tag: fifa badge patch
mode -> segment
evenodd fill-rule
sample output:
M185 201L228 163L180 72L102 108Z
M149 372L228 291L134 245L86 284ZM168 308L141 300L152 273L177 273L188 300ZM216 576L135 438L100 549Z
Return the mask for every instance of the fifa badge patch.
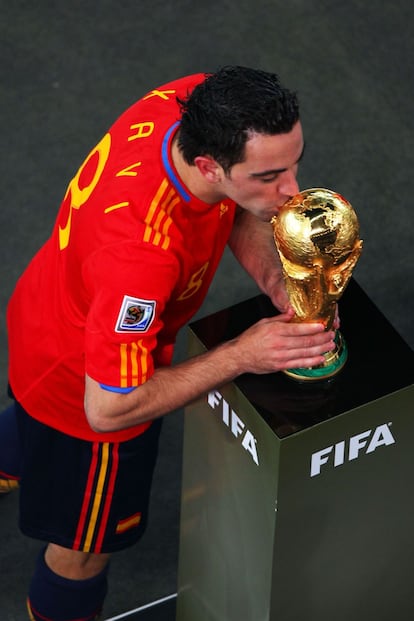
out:
M122 304L116 325L115 332L145 332L149 327L154 319L156 302L154 301L135 298L125 295Z

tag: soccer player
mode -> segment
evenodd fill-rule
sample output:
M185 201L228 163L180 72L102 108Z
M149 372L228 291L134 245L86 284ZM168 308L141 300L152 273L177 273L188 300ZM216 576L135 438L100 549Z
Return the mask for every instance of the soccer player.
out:
M20 528L25 535L45 541L34 571L27 600L31 620L71 621L96 619L105 600L109 554L134 544L143 534L162 416L246 372L258 374L321 364L324 353L333 348L333 334L318 323L293 323L269 221L288 198L298 192L297 172L304 145L296 95L282 86L276 74L231 65L212 74L188 76L152 90L125 112L93 148L68 185L51 237L40 249L19 280L8 306L9 382L14 404L0 418L0 476L6 489L20 481ZM206 353L171 366L175 336L201 306L227 243L243 266L282 313L254 324L238 337Z

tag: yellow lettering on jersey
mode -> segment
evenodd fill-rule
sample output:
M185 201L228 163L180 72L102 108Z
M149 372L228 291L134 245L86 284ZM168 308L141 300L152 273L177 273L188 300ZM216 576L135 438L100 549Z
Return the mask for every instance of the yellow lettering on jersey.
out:
M180 301L190 298L193 295L199 290L202 285L204 276L209 266L208 260L203 266L192 275L188 283L186 288L182 294L178 298L179 302Z
M153 122L149 121L150 122L144 122L131 125L130 128L132 130L137 130L136 133L128 137L128 142L139 138L143 138L147 137L151 135L153 131L155 126Z
M61 250L65 249L68 245L70 236L73 210L77 210L88 200L98 183L108 159L111 143L111 137L108 132L98 144L90 153L79 169L77 173L70 183L66 192L64 201L70 194L70 202L68 218L66 223L63 227L59 226L59 246ZM80 187L80 177L93 156L98 156L95 170L91 179L87 185Z
M137 176L138 172L134 169L139 167L140 165L141 167L142 162L137 162L121 170L115 175L116 177L125 176Z
M104 212L105 214L115 210L119 209L123 207L129 206L129 202L122 202L117 204L116 204L109 207L105 208Z
M170 90L160 91L156 89L152 90L148 95L143 98L145 100L155 96L157 96L165 100L169 100L168 94L175 94L177 90Z

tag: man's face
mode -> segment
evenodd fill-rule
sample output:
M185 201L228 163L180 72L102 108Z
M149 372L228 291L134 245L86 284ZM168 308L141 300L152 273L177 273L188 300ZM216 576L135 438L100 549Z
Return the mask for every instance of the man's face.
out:
M304 143L301 124L299 120L289 133L273 135L253 134L246 144L244 161L234 165L228 174L223 176L221 182L221 188L226 196L232 199L239 205L264 221L269 221L277 213L279 208L292 196L299 192L297 177L298 165L304 150Z

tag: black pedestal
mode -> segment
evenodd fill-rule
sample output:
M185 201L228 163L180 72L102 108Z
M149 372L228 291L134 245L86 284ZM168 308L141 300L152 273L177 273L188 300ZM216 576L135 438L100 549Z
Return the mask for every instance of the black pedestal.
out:
M414 469L414 353L353 280L339 303L342 333L348 344L349 358L343 370L333 380L312 384L300 384L281 373L262 376L244 375L185 409L183 485L177 621L371 621L407 620L414 617L413 577ZM237 334L262 317L276 314L268 298L259 296L191 324L190 355L200 353Z

